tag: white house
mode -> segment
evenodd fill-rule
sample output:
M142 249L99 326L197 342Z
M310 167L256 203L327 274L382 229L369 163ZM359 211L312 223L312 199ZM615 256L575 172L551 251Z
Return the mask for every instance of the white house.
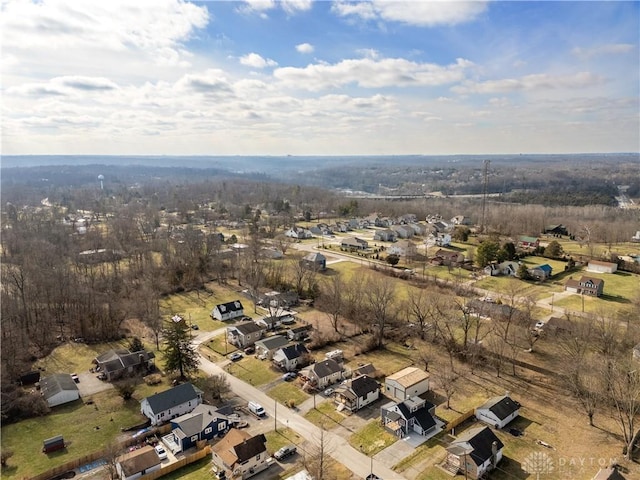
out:
M266 447L266 438L263 433L253 436L247 432L233 428L217 444L212 447L212 461L217 467L218 471L223 470L228 473L225 478L237 478L246 479L266 469L270 465L267 463L268 453Z
M615 263L594 260L590 260L587 267L587 271L591 272L604 273L615 273L617 270L617 264Z
M239 300L217 305L212 309L211 316L216 319L222 321L232 320L239 317L242 317L244 314L243 306Z
M285 232L285 236L292 238L299 239L306 239L314 237L311 231L303 228L294 226L289 229Z
M80 395L78 387L74 381L70 374L62 374L61 373L51 375L40 380L40 391L50 408L59 405L71 402L79 399Z
M202 403L202 392L190 383L185 383L167 390L145 398L141 402L141 413L151 420L152 425L160 424L190 412L194 410L196 406Z
M262 360L271 360L275 352L289 343L288 337L281 335L274 335L269 337L264 338L255 342L255 352L258 358Z
M502 428L509 423L519 415L520 405L519 403L513 400L507 395L495 397L489 400L475 410L475 415L477 419L497 428Z
M483 478L487 473L495 468L502 458L504 445L496 435L492 432L490 428L485 426L471 429L459 437L446 448L447 452L447 459L444 468L455 474L460 471L464 473L466 478L476 479Z
M293 371L300 367L306 355L309 353L306 347L302 344L298 343L278 349L273 355L272 361L275 366L286 371Z
M425 437L424 441L438 433L443 429L444 423L436 418L434 405L424 400L418 396L413 396L401 402L390 402L381 407L381 422L385 429L399 438L403 438L413 432Z
M347 381L335 389L333 396L338 409L339 410L345 409L349 411L354 412L370 404L379 398L380 386L376 380L366 375L361 375Z
M243 348L252 345L263 336L265 329L251 320L231 327L227 327L227 338L228 342L238 347Z
M408 240L402 240L388 247L386 251L390 255L396 255L402 257L408 256L412 256L416 254L416 245L412 242Z
M312 386L318 389L323 389L332 384L342 380L343 376L343 368L339 363L332 359L327 359L313 364L306 368L302 373L308 379Z
M125 454L118 458L116 462L116 470L121 480L134 480L144 475L149 474L161 468L161 461L158 455L152 446L147 445L141 448Z
M407 367L385 378L385 390L387 394L402 401L407 399L412 396L417 396L427 392L429 389L429 374L415 367Z

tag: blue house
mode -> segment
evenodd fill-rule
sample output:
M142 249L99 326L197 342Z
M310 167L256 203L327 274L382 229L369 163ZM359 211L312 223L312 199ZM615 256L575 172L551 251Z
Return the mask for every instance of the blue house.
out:
M200 404L191 412L176 418L171 421L172 432L163 438L164 441L174 453L186 450L195 446L197 441L206 440L210 440L216 437L223 436L230 428L228 417L218 412L216 408L210 405Z
M548 279L552 276L552 267L547 264L543 264L532 268L528 270L529 275L537 280L542 281Z

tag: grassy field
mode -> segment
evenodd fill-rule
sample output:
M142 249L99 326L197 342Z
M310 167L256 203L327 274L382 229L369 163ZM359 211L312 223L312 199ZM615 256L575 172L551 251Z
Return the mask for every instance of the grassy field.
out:
M411 467L420 465L425 462L438 462L443 455L444 457L445 451L442 438L443 436L442 432L421 445L415 448L414 452L393 466L393 470L401 473Z
M302 391L300 387L293 382L289 383L284 381L268 391L267 395L284 405L290 402L297 406L309 398L309 395Z
M396 437L385 430L380 424L379 420L373 420L366 425L361 429L350 437L349 442L353 447L359 450L366 455L372 456L383 450L397 441L397 437Z
M305 416L306 419L317 426L325 428L326 430L330 430L341 424L346 417L336 410L335 404L331 401L323 401L320 396L317 396L317 408L309 410Z
M290 428L280 428L276 431L269 431L264 434L267 440L267 449L270 455L271 455L282 447L290 444L299 445L303 443L306 440L303 438Z
M54 408L48 416L29 419L2 427L2 449L12 449L15 455L9 461L10 467L2 470L2 477L6 479L19 479L37 474L59 465L101 449L116 439L121 433L120 428L142 423L145 419L140 415L140 405L138 400L134 399L124 402L113 389L91 396L94 404L88 405L79 401ZM62 434L68 445L65 450L46 455L41 452L43 439Z
M190 323L198 326L200 330L207 331L212 331L224 326L223 322L213 320L210 315L211 311L216 304L224 303L235 300L239 298L238 294L219 287L214 291L219 293L210 294L205 292L193 291L173 294L163 298L160 303L160 311L167 319L175 314L179 314ZM248 308L248 305L243 304L244 308Z
M254 386L264 385L277 379L281 376L281 372L277 371L271 367L271 363L267 361L262 361L250 356L246 356L238 361L228 365L227 370L229 373L246 382Z

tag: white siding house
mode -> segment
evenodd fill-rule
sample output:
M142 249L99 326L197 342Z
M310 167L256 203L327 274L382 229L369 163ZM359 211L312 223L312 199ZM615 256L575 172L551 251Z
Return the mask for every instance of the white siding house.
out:
M215 319L222 321L232 320L236 318L242 317L244 314L243 306L239 300L217 305L212 309L211 316Z
M77 385L72 378L70 374L54 374L40 380L40 390L50 408L80 399L80 394Z
M511 399L507 394L502 396L494 397L481 406L476 408L475 415L477 419L497 428L502 428L516 418L519 414L520 404Z
M196 406L202 403L202 392L190 383L186 383L177 386L170 389L145 398L141 402L141 413L151 420L152 425L162 424L174 418L190 412L194 410Z

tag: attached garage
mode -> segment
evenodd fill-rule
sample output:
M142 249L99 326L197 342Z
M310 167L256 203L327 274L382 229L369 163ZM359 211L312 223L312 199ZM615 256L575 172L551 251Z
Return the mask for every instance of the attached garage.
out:
M70 374L54 374L40 380L40 391L50 407L52 407L75 401L81 397L77 385Z

